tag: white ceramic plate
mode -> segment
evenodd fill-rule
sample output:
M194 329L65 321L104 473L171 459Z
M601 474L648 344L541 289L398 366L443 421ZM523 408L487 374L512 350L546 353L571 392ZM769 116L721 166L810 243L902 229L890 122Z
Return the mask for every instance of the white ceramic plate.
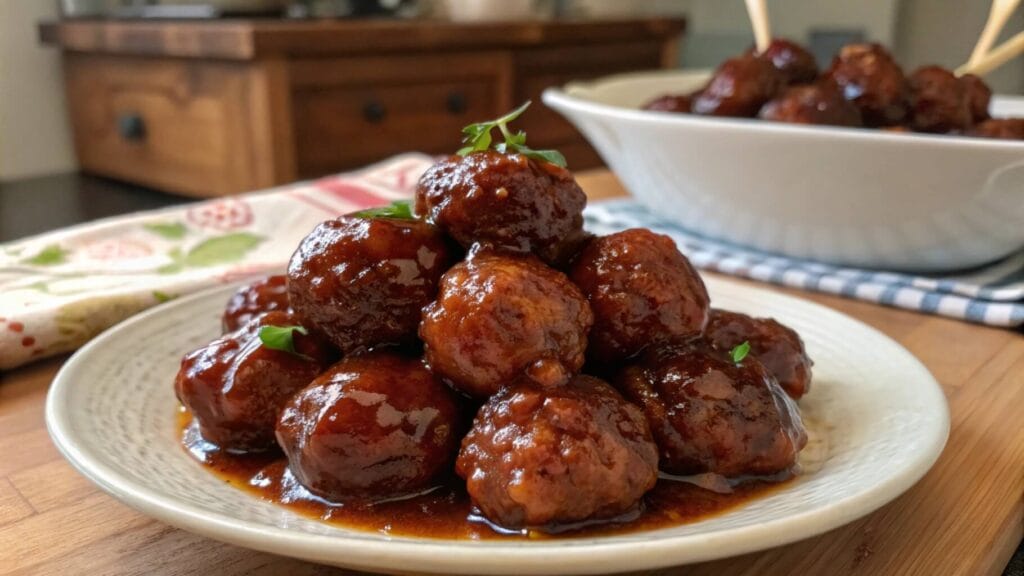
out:
M900 345L859 322L818 305L726 281L709 279L708 286L716 306L777 318L800 331L815 362L813 389L800 404L813 436L807 472L781 490L720 515L679 527L623 535L546 541L464 541L398 537L348 530L309 519L226 485L190 458L179 446L175 422L177 404L171 384L183 353L219 335L219 315L231 289L225 288L181 299L137 316L108 331L75 354L56 377L48 397L46 415L50 434L67 459L83 474L118 499L148 515L184 529L241 546L351 568L383 571L492 574L593 573L641 570L726 557L784 544L819 534L871 512L909 488L929 469L943 448L948 432L948 410L942 390L924 367Z
M738 118L721 118L640 110L640 106L661 94L690 92L705 83L707 73L673 71L617 75L544 91L544 102L568 118L585 135L636 198L697 233L788 256L854 266L903 270L952 270L980 265L1003 257L1024 245L1024 141L892 133L875 130L793 125ZM1002 97L992 102L996 116L1024 116L1024 98Z

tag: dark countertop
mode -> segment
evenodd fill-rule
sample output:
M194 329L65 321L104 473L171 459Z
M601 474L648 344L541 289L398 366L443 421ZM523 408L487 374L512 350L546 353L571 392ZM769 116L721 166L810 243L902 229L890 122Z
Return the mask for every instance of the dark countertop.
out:
M195 201L191 199L102 178L71 173L22 180L0 184L0 243L84 222L121 214L158 208Z

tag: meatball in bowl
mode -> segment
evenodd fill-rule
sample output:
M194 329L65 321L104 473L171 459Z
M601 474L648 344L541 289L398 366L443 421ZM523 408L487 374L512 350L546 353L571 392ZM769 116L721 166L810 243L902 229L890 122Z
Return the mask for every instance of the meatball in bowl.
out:
M984 82L969 75L958 77L938 67L902 68L883 47L871 44L848 47L816 73L810 62L796 68L780 47L756 62L749 53L727 61L715 72L667 71L622 74L546 90L543 101L577 126L633 195L653 211L698 234L791 257L859 267L927 271L963 269L993 261L1024 246L1024 208L1017 193L1024 185L1024 131L1018 129L1024 115L1024 98L992 96Z

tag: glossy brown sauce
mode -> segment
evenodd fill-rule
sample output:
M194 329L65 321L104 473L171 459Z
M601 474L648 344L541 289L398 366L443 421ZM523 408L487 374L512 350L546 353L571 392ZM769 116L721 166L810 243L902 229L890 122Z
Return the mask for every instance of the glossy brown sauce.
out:
M623 534L657 529L690 523L721 513L787 485L792 476L767 479L749 479L730 486L723 480L704 480L713 490L696 485L702 480L694 477L678 480L662 477L652 491L645 495L640 509L625 515L616 522L603 521L597 525L562 527L556 536L536 531L510 532L493 526L475 514L462 482L458 477L423 493L407 498L370 504L345 504L329 502L310 493L298 483L288 470L285 458L278 452L254 455L224 452L202 439L188 412L181 408L178 425L183 448L209 471L229 484L262 499L281 505L299 514L348 528L393 535L472 540L503 538L534 539Z

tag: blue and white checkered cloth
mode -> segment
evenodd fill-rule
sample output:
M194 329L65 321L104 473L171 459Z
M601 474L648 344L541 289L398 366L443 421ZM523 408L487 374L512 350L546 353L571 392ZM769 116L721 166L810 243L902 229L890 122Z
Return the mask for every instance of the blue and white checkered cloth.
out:
M985 267L949 276L921 275L850 268L794 259L745 248L700 236L657 214L631 199L592 203L586 210L587 229L597 234L605 234L629 228L645 227L672 237L696 267L722 273L807 290L829 293L886 305L1001 327L1019 327L1024 325L1024 250Z

